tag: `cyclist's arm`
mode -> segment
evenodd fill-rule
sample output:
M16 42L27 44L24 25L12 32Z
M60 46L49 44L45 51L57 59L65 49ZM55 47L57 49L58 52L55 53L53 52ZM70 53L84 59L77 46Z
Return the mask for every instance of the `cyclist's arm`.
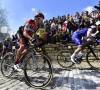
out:
M23 35L29 40L31 41L32 39L32 37L28 34L26 29L24 29Z
M82 41L86 42L87 40L87 38L86 37L82 37Z
M89 38L93 41L97 41L96 40L92 35L91 31L90 29L87 33L87 38Z
M3 49L5 49L6 48L4 44L3 45Z
M28 21L25 25L23 32L23 34L27 39L31 41L32 40L32 36L33 32L32 31L34 30L31 29L31 25ZM30 33L30 34L29 35L29 33Z

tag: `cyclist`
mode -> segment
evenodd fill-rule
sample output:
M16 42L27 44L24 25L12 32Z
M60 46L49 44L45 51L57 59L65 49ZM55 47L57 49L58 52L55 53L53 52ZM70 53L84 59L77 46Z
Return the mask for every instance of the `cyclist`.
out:
M86 28L81 30L78 30L75 32L74 33L72 36L72 39L77 46L77 48L71 56L71 60L73 63L77 63L77 60L76 62L75 58L78 54L80 51L82 55L82 49L83 51L85 44L86 46L87 40L87 38L89 38L93 41L97 42L98 44L99 41L95 39L92 35L93 34L95 34L97 30L97 27L95 25L91 25L93 26L90 26L90 28Z
M19 41L20 45L20 46L17 52L16 57L14 68L16 71L21 71L23 70L19 68L20 58L25 55L26 55L27 51L28 53L28 48L29 44L27 43L32 42L33 38L32 37L33 34L35 34L38 28L38 27L42 22L44 18L44 15L41 13L37 13L34 18L34 20L31 19L27 21L26 22L24 26L21 26L17 32L17 37Z
M3 56L4 56L6 52L10 52L11 51L12 43L9 37L5 39L3 45Z
M2 59L2 53L3 47L3 43L4 42L0 41L0 59Z
M3 43L4 42L0 41L0 53L2 53L3 47Z

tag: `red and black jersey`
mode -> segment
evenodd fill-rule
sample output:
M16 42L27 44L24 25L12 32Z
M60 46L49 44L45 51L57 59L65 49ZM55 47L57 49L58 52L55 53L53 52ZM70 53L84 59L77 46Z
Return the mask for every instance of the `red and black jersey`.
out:
M30 19L31 20L26 21L24 28L24 30L26 30L29 35L31 35L35 32L36 32L38 27L37 26L34 20Z

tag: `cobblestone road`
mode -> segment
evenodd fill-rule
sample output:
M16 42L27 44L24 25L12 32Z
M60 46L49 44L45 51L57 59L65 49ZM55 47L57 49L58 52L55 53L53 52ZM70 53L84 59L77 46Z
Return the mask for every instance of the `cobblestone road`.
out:
M51 82L48 86L43 89L42 90L100 90L100 71L94 70L90 70L88 67L88 65L85 65L85 66L81 64L80 65L76 65L75 64L74 69L63 69L59 66L57 62L53 62L54 71L54 75L52 76L54 76ZM0 73L0 90L40 90L42 89L35 89L27 85L27 83L25 83L23 72L20 72L20 74L13 75L15 76L11 78L6 78L2 76L1 71Z

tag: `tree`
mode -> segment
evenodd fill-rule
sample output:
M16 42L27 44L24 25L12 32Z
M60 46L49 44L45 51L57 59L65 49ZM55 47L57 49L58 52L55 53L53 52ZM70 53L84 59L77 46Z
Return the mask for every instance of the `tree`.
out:
M0 5L0 28L3 26L8 26L7 16L5 15L7 15L7 11L4 7L3 9Z
M7 16L6 16L8 12L7 11L6 9L1 7L1 3L0 6L0 38L3 39L5 39L8 35L9 37L8 30L9 32L9 27L7 19ZM1 34L2 34L2 35L1 36ZM2 36L4 37L1 37Z

